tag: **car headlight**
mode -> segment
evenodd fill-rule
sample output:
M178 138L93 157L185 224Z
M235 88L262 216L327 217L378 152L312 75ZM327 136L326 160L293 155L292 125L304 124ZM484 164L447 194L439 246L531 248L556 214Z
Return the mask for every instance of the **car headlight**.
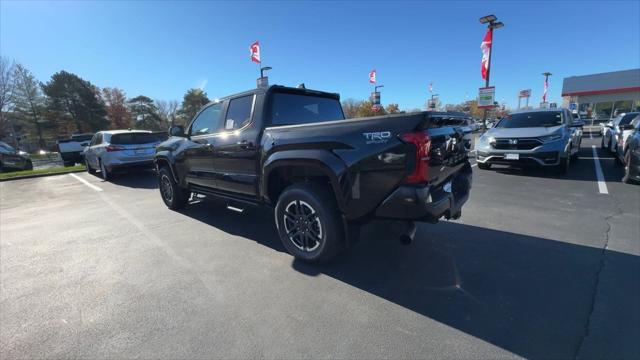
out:
M563 135L560 133L555 133L553 134L539 137L539 139L543 142L549 142L558 140L562 139Z

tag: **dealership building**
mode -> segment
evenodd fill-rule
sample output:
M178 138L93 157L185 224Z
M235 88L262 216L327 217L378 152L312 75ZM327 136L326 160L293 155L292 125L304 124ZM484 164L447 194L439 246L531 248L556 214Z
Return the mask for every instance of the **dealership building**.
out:
M605 120L611 119L621 113L640 110L640 69L627 70L564 78L562 91L563 105L578 110L581 116L592 119Z

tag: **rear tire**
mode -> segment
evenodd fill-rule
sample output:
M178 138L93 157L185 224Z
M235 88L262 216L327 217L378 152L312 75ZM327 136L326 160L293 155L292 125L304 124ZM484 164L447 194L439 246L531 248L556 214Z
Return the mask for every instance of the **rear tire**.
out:
M324 263L332 259L338 252L344 248L345 236L342 221L335 197L327 186L311 183L297 183L286 188L278 199L275 211L275 221L281 241L288 252L297 258L310 263Z
M176 210L184 208L188 202L190 193L181 187L176 183L170 170L167 166L160 168L158 175L158 183L160 192L162 199L167 207L172 210Z
M482 163L478 162L477 165L479 169L485 170L489 170L491 168L491 164Z

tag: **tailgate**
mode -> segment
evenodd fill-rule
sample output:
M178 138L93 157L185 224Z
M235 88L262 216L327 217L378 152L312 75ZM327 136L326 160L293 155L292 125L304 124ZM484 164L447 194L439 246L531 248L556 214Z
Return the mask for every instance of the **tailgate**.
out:
M463 139L464 133L460 128L453 127L428 128L427 132L431 140L429 167L429 181L434 185L438 185L449 179L452 175L461 170L467 162L468 158Z

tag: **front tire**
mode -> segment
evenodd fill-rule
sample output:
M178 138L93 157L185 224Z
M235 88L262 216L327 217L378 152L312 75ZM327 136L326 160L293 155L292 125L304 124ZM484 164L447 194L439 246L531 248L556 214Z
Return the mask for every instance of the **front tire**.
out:
M91 167L87 159L85 157L85 165L88 173L93 175L94 173L95 175L96 170Z
M566 175L569 171L569 169L571 161L571 156L567 153L565 157L560 159L560 161L559 165L557 165L556 169L556 173L562 175Z
M345 237L339 210L334 195L327 186L311 183L297 183L286 188L278 199L275 211L276 224L280 238L287 251L295 257L311 263L323 263L329 261L344 247Z
M624 160L623 164L625 168L624 176L622 180L622 181L627 184L631 184L635 182L631 179L630 173L631 151L628 148L624 155Z
M172 210L178 210L184 208L188 202L190 193L179 186L174 179L170 170L166 166L161 168L158 173L158 183L161 196L166 206Z

